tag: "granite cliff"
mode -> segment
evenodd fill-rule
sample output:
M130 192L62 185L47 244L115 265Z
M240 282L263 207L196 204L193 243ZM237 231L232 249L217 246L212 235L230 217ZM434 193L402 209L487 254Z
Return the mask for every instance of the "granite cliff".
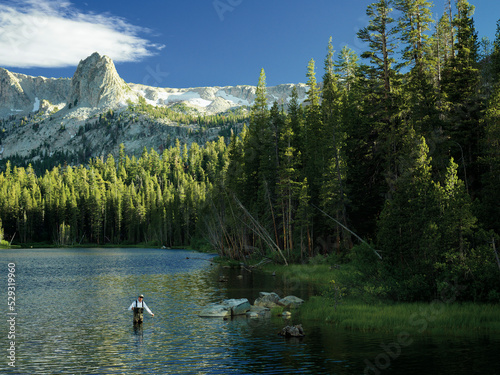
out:
M121 79L117 72L113 62L108 56L101 56L96 52L86 59L80 62L76 71L71 81L71 92L67 102L74 105L93 107L112 107L118 105L121 101L125 100L131 88Z
M173 144L177 138L181 143L204 142L217 138L225 124L208 129L195 123L188 124L131 112L131 108L143 98L146 103L157 108L163 107L197 116L238 113L246 113L255 100L256 86L242 86L182 88L160 88L125 82L119 75L112 60L108 57L95 53L80 62L72 78L56 78L34 77L16 73L0 68L0 158L22 157L27 161L42 159L57 152L66 154L79 153L87 157L116 154L119 143L124 143L129 153L140 153L144 147L162 148ZM285 84L267 88L268 101L270 105L275 101L283 105L289 101L293 86L297 87L300 101L306 98L307 86L303 84Z

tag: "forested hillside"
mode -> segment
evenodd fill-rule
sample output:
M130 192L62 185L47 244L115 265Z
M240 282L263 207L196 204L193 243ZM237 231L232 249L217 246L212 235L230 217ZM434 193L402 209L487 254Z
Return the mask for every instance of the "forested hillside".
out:
M363 270L384 284L384 295L397 300L429 300L440 293L447 280L463 286L462 299L500 301L500 264L495 251L500 225L500 20L494 42L479 38L474 27L473 6L464 0L450 6L436 24L432 19L431 4L428 0L380 0L368 7L369 25L357 33L368 49L359 57L347 47L336 53L329 41L322 78L318 80L316 63L312 59L307 68L307 101L301 106L295 90L289 103L268 103L264 69L261 73L249 126L228 139L189 148L178 145L160 154L145 150L140 159L129 159L122 148L118 161L94 159L86 167L59 166L37 177L31 168L10 168L0 175L0 215L6 238L16 233L18 241L55 241L61 244L84 242L107 243L132 243L144 241L168 245L185 245L202 238L227 257L241 260L250 255L269 256L282 263L303 262L317 256L334 256L339 263L355 259L371 266Z
M127 157L122 146L117 162L111 155L106 160L92 159L87 166L72 167L67 165L56 167L38 178L31 167L24 169L7 165L7 172L0 174L0 210L5 236L17 234L17 240L23 243L49 241L62 245L71 245L79 243L114 244L131 244L142 242L166 245L187 245L194 232L200 208L215 182L219 180L227 164L227 152L222 137L218 142L207 143L202 149L195 142L189 150L179 144L163 152L161 156L154 150L145 150L139 159Z

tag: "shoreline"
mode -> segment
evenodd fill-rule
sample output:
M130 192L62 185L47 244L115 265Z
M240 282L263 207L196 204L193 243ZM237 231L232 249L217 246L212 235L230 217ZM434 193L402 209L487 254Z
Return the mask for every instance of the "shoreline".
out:
M500 335L500 304L490 303L462 302L458 300L459 288L455 290L451 284L448 293L442 295L432 301L424 302L399 302L377 297L373 290L367 289L356 290L348 288L343 282L344 273L355 272L346 265L341 265L348 270L341 270L328 265L318 265L309 264L285 266L267 265L262 268L262 272L270 273L274 272L277 277L281 277L290 283L308 283L317 290L317 294L305 302L298 311L297 318L323 322L336 327L348 330L391 332L408 332L412 334L460 334L469 333Z
M176 250L181 249L190 250L194 250L204 252L200 250L194 249L190 246L173 246L162 248L161 246L144 243L136 244L125 244L127 245L119 244L100 244L92 243L86 244L66 245L62 245L42 243L15 245L11 245L10 247L0 247L0 250L5 249L5 250L14 249L26 250L33 249L41 249L58 248L62 249L83 248L151 248L169 250Z

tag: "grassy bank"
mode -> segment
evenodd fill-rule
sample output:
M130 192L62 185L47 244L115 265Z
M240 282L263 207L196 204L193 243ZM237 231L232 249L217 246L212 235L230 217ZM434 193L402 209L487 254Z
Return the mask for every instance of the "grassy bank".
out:
M500 304L478 304L470 302L464 303L457 302L453 296L435 300L429 303L396 303L382 297L382 288L377 286L373 279L368 282L362 282L363 276L355 269L349 265L335 266L324 264L309 264L305 265L275 266L269 264L263 269L267 272L275 272L278 276L290 281L311 283L318 292L316 296L311 298L303 305L298 313L298 318L308 319L327 322L340 328L365 331L405 332L421 334L430 333L460 333L481 332L500 333Z
M336 306L332 300L321 296L310 298L300 310L300 318L325 321L341 328L365 331L382 331L398 333L403 331L411 333L444 333L483 332L500 333L500 306L489 304L459 303L445 303L441 301L435 301L431 303L397 303L393 304L381 302L377 304L366 304L358 301L346 299Z
M8 241L4 240L1 240L0 243L0 249L11 249L20 248L20 246L16 245L11 245Z

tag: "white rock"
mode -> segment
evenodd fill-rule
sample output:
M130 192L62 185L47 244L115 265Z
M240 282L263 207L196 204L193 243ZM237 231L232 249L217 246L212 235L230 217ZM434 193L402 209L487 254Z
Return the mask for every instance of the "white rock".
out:
M230 299L222 301L221 303L213 303L208 305L200 311L199 316L202 317L227 317L241 315L245 315L247 311L249 311L251 307L247 299Z
M219 304L214 304L216 303L208 305L200 311L199 316L202 317L230 317L231 315L231 309L226 306Z
M224 305L229 306L231 313L232 316L243 315L245 315L246 312L250 310L251 306L248 300L249 299L244 298L242 299L234 299L222 301Z
M257 313L252 311L250 311L246 313L246 316L249 318L253 319L257 319L261 316Z
M288 296L281 299L276 303L279 305L290 308L296 308L303 304L304 302L305 301L295 296Z

